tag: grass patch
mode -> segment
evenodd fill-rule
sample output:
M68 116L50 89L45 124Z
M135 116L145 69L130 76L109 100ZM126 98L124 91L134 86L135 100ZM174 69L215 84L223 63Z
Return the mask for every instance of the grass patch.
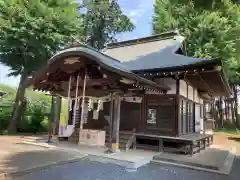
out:
M215 134L223 135L229 137L236 138L240 138L240 130L239 130L235 128L236 129L232 128L233 129L226 128L223 128L215 130Z

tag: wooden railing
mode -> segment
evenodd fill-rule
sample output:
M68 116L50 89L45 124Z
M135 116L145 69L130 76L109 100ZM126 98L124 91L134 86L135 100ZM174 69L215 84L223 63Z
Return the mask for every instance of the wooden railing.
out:
M135 134L136 130L134 127L132 135L129 139L126 144L126 151L128 151L133 144L133 149L136 149L136 138Z

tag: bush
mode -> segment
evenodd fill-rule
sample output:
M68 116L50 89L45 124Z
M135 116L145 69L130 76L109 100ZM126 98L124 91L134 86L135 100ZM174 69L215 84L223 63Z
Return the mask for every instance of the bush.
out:
M8 123L11 117L11 110L10 112L8 107L0 107L0 134L4 134L2 133L7 129Z
M47 132L48 130L48 116L50 108L50 103L44 100L38 100L30 101L28 98L25 105L21 110L23 113L23 115L17 126L17 131L19 132L26 133L30 133ZM8 124L11 118L11 116L12 106L0 104L0 134L3 134L7 129Z
M50 105L49 103L43 100L36 101L32 101L28 100L27 107L24 118L22 119L20 125L19 123L18 131L21 132L37 133L40 132L47 132L48 128L48 118L46 117L49 113Z
M46 132L48 129L48 114L50 113L51 101L51 97L39 92L35 92L27 89L26 92L26 98L23 105L19 111L22 116L19 120L19 124L17 126L18 132L29 132L27 133L36 132ZM0 99L0 133L6 132L7 127L11 118L12 108L14 104L14 100L16 95L16 89L3 85L0 84L0 90L6 91L7 95Z

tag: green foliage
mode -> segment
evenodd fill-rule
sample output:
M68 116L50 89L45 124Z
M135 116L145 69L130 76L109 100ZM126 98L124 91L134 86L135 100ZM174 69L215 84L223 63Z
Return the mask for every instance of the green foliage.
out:
M51 99L51 97L44 94L45 93L30 91L32 90L27 90L26 95L26 107L22 106L22 110L24 115L19 122L18 127L18 132L28 132L28 133L32 132L36 133L37 132L46 132L48 129L48 117L50 113ZM11 114L12 108L14 102L14 98L16 93L16 89L8 87L9 86L4 85L0 85L0 89L9 93L5 96L3 98L0 102L0 133L3 133L6 129L9 122L11 118Z
M131 31L133 30L134 26L131 22L128 17L123 14L118 3L117 4L117 0L91 0L86 7L87 7L87 12L83 16L84 22L85 42L92 47L100 50L104 48L105 44L111 42L116 41L115 36L118 33L124 32Z
M4 107L0 106L0 135L3 134L4 130L6 130L8 125L8 123L11 117L10 114L11 116L11 110L10 112L8 107Z
M232 82L238 81L240 71L235 71L240 68L239 57L237 54L237 41L240 37L240 32L239 28L240 20L240 8L238 4L234 4L229 0L211 0L206 3L206 1L178 0L156 0L155 11L153 18L153 29L154 33L159 33L175 29L178 29L182 35L186 37L186 44L187 55L202 58L210 58L221 57L224 61L226 66L227 74Z
M77 4L70 0L0 0L0 52L0 62L11 68L11 73L8 75L20 75L23 71L30 73L35 70L36 70L48 60L51 56L54 53L71 40L72 35L79 37L81 36L83 31L81 18L78 17Z
M45 132L47 131L46 124L46 118L48 118L50 113L50 109L51 104L43 99L35 100L28 99L27 102L27 107L25 111L25 115L23 119L20 122L18 127L18 131L21 132L31 132L35 133L40 132ZM43 122L44 120L44 124Z
M11 103L14 102L15 97L16 95L16 91L18 91L14 88L12 88L6 85L2 84L0 84L0 90L7 92L7 96L6 94L1 100L0 98L0 106L4 104L6 105L8 104L10 106L14 105ZM51 97L41 92L33 91L31 89L27 89L26 92L26 96L27 98L32 100L33 101L39 100L40 99L45 101L49 103L51 103Z

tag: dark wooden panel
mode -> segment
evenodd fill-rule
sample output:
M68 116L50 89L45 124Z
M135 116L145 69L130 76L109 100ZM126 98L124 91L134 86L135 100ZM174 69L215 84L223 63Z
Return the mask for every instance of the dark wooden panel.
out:
M146 98L145 115L145 131L147 132L151 132L154 134L174 135L175 135L175 113L176 109L175 107L176 99L176 95L146 95L145 98ZM158 110L157 117L157 122L155 127L151 126L150 127L147 123L147 115L148 107L152 107L150 106L157 106Z
M121 104L121 115L120 120L121 118L120 125L120 130L133 130L133 128L139 129L138 128L138 124L140 123L141 117L141 105L140 103L136 103L126 102L122 101Z
M133 128L139 129L137 127L141 125L140 121L141 119L141 103L133 103L122 101L121 100L121 104L120 121L120 130L133 130ZM103 110L99 112L99 119L96 120L92 119L93 115L93 111L89 111L88 114L88 120L87 124L84 124L84 128L97 129L103 129L104 127L109 125L104 116L109 116L110 114L110 102L105 102L103 105Z

